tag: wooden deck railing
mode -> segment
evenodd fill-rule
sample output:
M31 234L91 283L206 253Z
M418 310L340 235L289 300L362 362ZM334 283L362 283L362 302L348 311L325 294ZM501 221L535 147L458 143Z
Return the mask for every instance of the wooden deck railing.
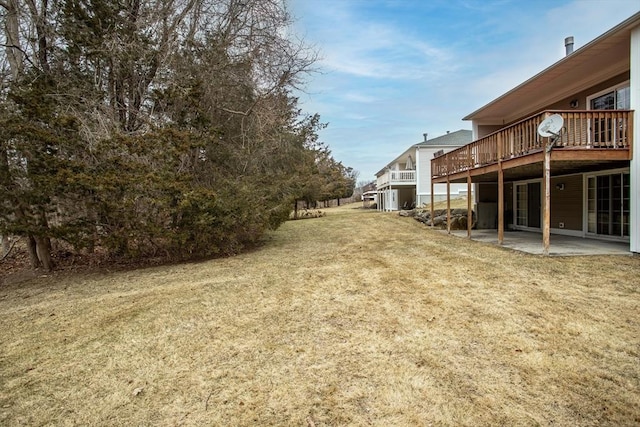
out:
M544 118L555 113L560 114L564 120L564 126L554 147L570 149L591 149L595 148L616 149L628 149L632 146L633 112L629 110L602 110L574 111L546 111L530 117L436 158L432 159L432 177L441 177L523 156L542 150L547 139L538 136L537 127Z

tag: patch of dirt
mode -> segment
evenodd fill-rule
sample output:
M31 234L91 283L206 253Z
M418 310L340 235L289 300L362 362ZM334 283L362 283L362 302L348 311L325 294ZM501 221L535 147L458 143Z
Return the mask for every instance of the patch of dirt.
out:
M64 245L56 242L52 255L54 270L49 273L41 268L32 269L26 243L19 241L12 248L6 258L0 260L0 286L13 285L21 283L27 280L46 275L63 276L76 273L87 274L120 271L130 271L145 268L166 265L173 265L192 262L206 261L217 257L201 258L195 258L187 260L156 256L136 259L109 256L105 251L98 248L92 253L80 253L74 252ZM250 253L263 245L263 240L255 243L246 245L243 249L243 253ZM237 255L235 254L219 255L218 258Z
M0 286L15 284L46 274L62 275L79 272L86 273L99 272L107 270L112 271L131 270L170 263L168 259L154 258L135 260L109 257L104 251L97 251L91 254L84 254L74 253L65 248L60 248L51 252L54 266L54 272L47 272L40 268L32 269L26 243L18 242L11 250L7 257L0 261Z
M25 249L14 247L7 257L0 262L0 285L18 282L37 276L37 272L29 268L29 258Z

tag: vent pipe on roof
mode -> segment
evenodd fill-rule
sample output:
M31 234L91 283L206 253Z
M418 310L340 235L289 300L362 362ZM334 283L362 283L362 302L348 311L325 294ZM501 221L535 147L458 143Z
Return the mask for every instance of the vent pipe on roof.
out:
M427 140L428 133L423 133L424 141L425 143Z
M565 44L566 56L570 55L573 51L574 43L574 37L572 36L570 36L565 38Z

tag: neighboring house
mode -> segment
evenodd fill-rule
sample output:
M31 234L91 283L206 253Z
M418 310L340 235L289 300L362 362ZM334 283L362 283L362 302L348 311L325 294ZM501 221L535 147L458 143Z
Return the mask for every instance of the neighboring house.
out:
M378 210L393 211L414 206L420 206L431 201L431 159L456 148L464 145L472 141L472 132L468 130L458 130L430 140L426 139L428 134L424 134L424 140L412 146L377 173ZM446 186L439 185L434 187L434 196L437 201L446 198ZM450 191L456 195L467 194L467 189L466 185L452 185Z
M366 208L372 208L375 204L377 207L377 195L378 195L376 190L371 190L373 191L367 191L363 193L361 199L362 197L363 207Z
M630 252L640 252L640 12L600 36L572 53L572 38L566 39L567 55L548 68L464 118L472 121L474 141L463 147L432 160L432 180L437 183L452 182L458 183L471 182L475 184L479 228L498 229L498 241L502 243L505 228L541 232L545 253L549 251L549 233L629 242ZM556 142L538 135L537 128L547 116L558 113L564 118L564 125Z
M377 204L377 196L376 183L372 182L368 184L361 188L362 193L361 198L363 203L363 207L367 208L372 207Z

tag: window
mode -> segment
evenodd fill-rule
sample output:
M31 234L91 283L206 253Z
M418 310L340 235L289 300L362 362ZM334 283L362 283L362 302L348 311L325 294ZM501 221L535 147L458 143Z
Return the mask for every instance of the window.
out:
M630 193L630 175L628 171L619 173L587 177L587 233L606 236L629 237Z
M528 183L519 183L515 185L515 212L516 216L515 221L516 226L532 228L540 228L541 224L541 182L530 182Z
M626 110L630 109L630 89L629 82L624 83L596 94L588 98L589 108L592 110ZM623 123L610 118L593 119L591 130L591 142L604 145L615 145L615 141L620 139L622 135L615 135L615 129L622 130Z
M629 82L625 82L625 83L615 88L606 90L605 92L601 92L589 98L589 105L591 110L614 110L619 109L626 110L630 109L630 89Z
M527 191L527 184L517 184L516 187L516 225L521 226L527 226L527 202L528 198Z

